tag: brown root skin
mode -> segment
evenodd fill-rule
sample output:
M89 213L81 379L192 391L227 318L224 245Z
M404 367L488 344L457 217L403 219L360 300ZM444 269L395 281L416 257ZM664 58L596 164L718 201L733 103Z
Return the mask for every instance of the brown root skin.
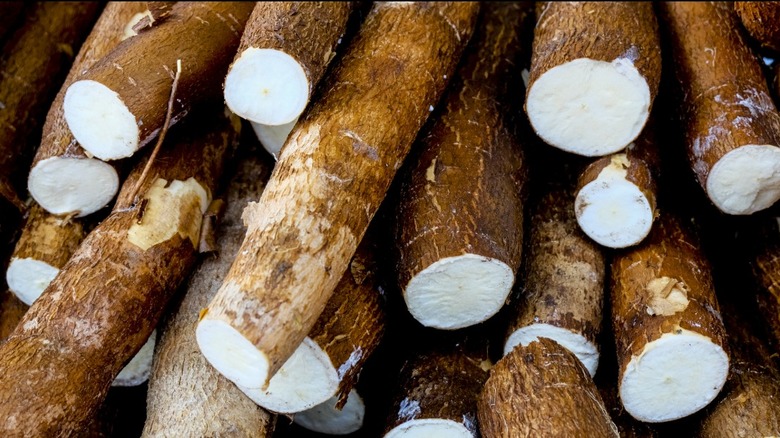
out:
M511 438L522 436L565 436L618 437L618 430L610 418L597 389L586 370L573 354L552 340L543 338L524 347L519 346L495 364L480 395L478 407L480 430L483 436Z
M146 341L160 317L167 302L195 262L200 218L207 204L200 196L208 198L215 190L225 154L231 149L235 131L229 120L223 118L222 108L205 114L177 132L183 136L172 138L151 172L157 177L144 184L141 194L150 199L143 215L125 200L139 175L141 165L129 176L119 197L120 202L109 217L90 233L68 263L21 320L17 328L0 348L0 417L6 419L0 426L0 434L10 437L76 434L95 413L115 376ZM171 182L162 189L160 182ZM19 381L30 382L21 387ZM200 192L193 185L201 187Z
M0 294L0 344L2 344L6 339L16 328L19 322L30 307L21 302L11 291L7 290Z
M776 169L779 165L775 147L780 144L780 117L773 103L759 62L747 43L736 15L728 3L682 2L664 2L658 4L659 17L663 20L679 91L682 120L689 163L699 183L716 206L727 214L749 214L769 206L780 196L778 171L764 175L748 168L734 169L742 177L726 188L715 186L718 180L709 178L716 165L721 163L726 154L744 150L745 145L768 145L768 151L774 153L772 160L761 159L764 169ZM736 187L748 182L756 186L744 193Z
M147 396L146 422L143 437L164 436L255 436L262 437L272 435L275 418L246 397L239 389L210 366L198 350L195 333L199 312L207 306L227 272L244 236L245 227L240 217L245 205L260 196L271 168L254 154L248 154L238 162L238 168L228 187L225 196L227 206L216 230L216 253L205 255L188 282L183 300L174 310L164 326L158 344Z
M65 76L75 54L100 12L100 4L95 2L51 3L43 2L32 7L24 22L0 52L2 56L0 74L0 100L3 104L3 109L0 113L0 126L5 126L0 132L0 195L20 209L25 209L18 194L24 177L19 171L26 168L33 153L31 137L38 130L58 85Z
M780 5L774 2L760 2L738 1L734 3L734 9L748 33L764 47L776 52L780 52Z
M199 346L204 352L204 343L200 341L204 321L232 330L255 347L256 356L267 358L267 373L254 372L244 382L260 388L278 370L304 338L321 313L348 264L412 143L429 114L429 106L437 102L474 27L478 10L477 3L376 3L325 86L326 91L297 124L281 154L269 182L258 203L250 204L244 214L248 229L241 251L199 326ZM215 348L209 361L226 360L220 345ZM228 377L235 381L247 376L243 374Z
M412 280L435 263L447 258L471 254L491 259L490 266L500 263L505 265L514 277L520 263L522 248L523 209L527 176L527 165L515 126L507 118L508 100L519 96L507 96L507 87L523 60L525 45L522 39L523 25L529 25L530 4L498 4L482 7L482 21L463 57L464 61L441 103L445 107L427 133L420 134L420 143L414 147L423 151L415 160L413 168L404 178L397 213L395 236L399 285L405 296ZM443 314L441 306L434 308L410 309L422 324L430 325L444 316L425 314L432 312ZM460 328L481 322L461 312L446 317L448 325ZM490 293L500 303L487 317L498 311L511 287L510 282ZM455 297L456 287L441 286L441 293L450 294L452 301L473 301L473 296ZM464 286L467 295L473 288ZM466 282L482 280L462 279Z

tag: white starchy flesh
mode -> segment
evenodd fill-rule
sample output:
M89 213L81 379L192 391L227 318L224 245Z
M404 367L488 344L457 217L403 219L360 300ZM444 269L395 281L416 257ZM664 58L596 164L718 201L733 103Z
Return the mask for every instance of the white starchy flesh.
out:
M250 122L258 139L266 150L277 160L280 152L290 133L297 122L298 118L297 116L294 120L289 123L275 126L262 124L254 122Z
M384 436L386 438L473 438L476 436L462 424L450 420L438 419L421 419L417 420L410 420L394 428Z
M271 49L249 48L233 64L225 79L224 95L227 106L236 114L253 122L268 125L283 125L291 122L303 112L309 99L309 82L303 68L293 57L279 50Z
M196 327L196 339L201 352L214 368L239 387L246 388L259 388L266 382L269 367L269 363L266 355L255 347L252 343L226 322L214 319L202 319Z
M715 163L707 178L706 186L709 197L716 206L727 214L744 215L753 213L768 208L780 198L780 147L772 145L745 145L729 152Z
M28 189L35 201L50 213L58 215L69 215L75 213L75 217L83 217L103 208L113 199L119 189L119 178L115 169L110 165L100 160L85 158L71 158L55 156L38 162L36 166L32 168L28 180Z
M626 179L627 170L620 162L626 160L625 154L619 154L599 173L598 177L586 185L579 191L575 200L575 209L577 221L583 232L600 245L612 248L624 248L641 242L648 234L652 226L654 214L648 199L636 185Z
M156 340L156 328L151 334L147 341L131 360L120 372L112 383L112 386L123 386L121 387L137 386L147 381L150 375L151 371Z
M357 431L362 427L365 414L365 404L357 391L353 389L349 392L347 400L342 410L335 409L338 401L339 397L335 396L320 404L312 408L294 415L293 421L297 424L311 431L333 435L345 435Z
M527 114L535 131L546 143L569 152L585 156L601 156L620 151L638 136L647 121L650 104L650 92L647 82L628 59L620 58L610 62L581 58L554 67L540 76L531 86L526 103Z
M646 345L641 355L632 357L625 370L620 386L620 397L627 412L640 421L649 422L664 422L679 419L694 413L707 405L718 395L726 380L729 368L729 360L724 350L709 338L685 329L680 329L675 333L666 333L658 339Z
M118 94L99 82L88 80L75 81L67 88L63 104L63 112L66 122L74 137L88 153L102 160L106 161L130 157L139 148L139 130L135 117L122 101Z
M596 345L595 345L580 334L566 329L552 325L539 323L530 325L519 329L513 332L507 339L504 346L504 356L510 352L518 345L527 346L532 342L536 341L540 338L547 338L555 341L575 355L587 369L591 376L595 376L599 361L599 352Z
M410 280L404 291L404 299L411 314L423 325L440 329L458 329L485 321L500 310L511 290L514 280L512 269L500 260L473 254L466 254L459 256L445 258L437 261L421 271Z
M29 258L13 258L6 273L6 278L9 289L25 304L30 305L40 296L43 291L56 276L60 270L42 261Z
M265 390L256 388L247 388L238 385L239 389L257 404L273 412L289 414L303 411L325 402L337 392L339 383L338 373L327 354L313 341L307 337L271 379L268 386Z

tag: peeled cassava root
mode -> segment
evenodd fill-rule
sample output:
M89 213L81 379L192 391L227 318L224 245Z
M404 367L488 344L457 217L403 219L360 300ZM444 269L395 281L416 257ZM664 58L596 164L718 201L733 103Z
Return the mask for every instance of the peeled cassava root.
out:
M774 51L780 51L780 4L773 2L738 1L734 3L734 9L739 17L744 27L752 37L758 41L761 45Z
M655 138L655 123L651 118L639 137L622 152L603 157L590 164L581 174L578 181L574 206L578 223L583 232L600 245L612 248L622 248L638 244L648 235L656 216L659 164L659 153Z
M421 136L419 147L422 151L403 181L397 212L395 239L398 255L397 269L400 287L409 312L423 325L440 329L458 329L485 321L500 310L511 290L520 261L522 248L523 208L527 170L516 128L505 116L511 109L507 102L507 86L522 61L521 30L530 11L530 5L505 4L484 6L479 28L464 55L464 61L442 101L445 107L429 131Z
M235 59L225 78L224 96L227 105L236 114L255 123L274 126L291 123L303 112L315 87L335 53L335 49L343 37L354 2L338 1L334 2L257 2L244 31Z
M537 23L534 34L533 53L525 105L526 113L535 131L546 143L566 151L585 156L601 156L621 150L637 137L645 124L658 89L661 72L661 57L658 27L651 2L538 2L537 7Z
M26 168L32 155L31 146L35 145L31 139L37 131L59 84L65 76L75 54L100 12L100 4L93 2L38 2L32 6L28 16L1 51L0 68L0 130L0 197L24 210L19 194L24 176L21 170Z
M158 135L165 120L167 103L177 62L181 61L182 71L172 117L174 123L186 115L194 104L221 96L221 83L235 50L238 46L244 26L254 6L252 2L176 2L167 18L159 24L122 43L108 55L93 65L89 71L68 87L63 100L64 118L75 139L90 154L102 160L114 160L131 156Z
M168 300L195 262L202 215L206 210L222 169L222 162L235 137L235 127L217 106L215 110L204 113L190 125L181 127L155 163L137 195L134 188L145 164L141 162L124 184L113 212L90 233L60 273L33 305L0 350L0 417L7 419L0 426L2 436L45 436L74 433L84 426L103 400L110 384L126 363L146 342L162 313Z
M147 395L146 420L142 437L229 436L270 436L274 428L275 418L244 395L241 391L209 365L198 349L194 333L200 311L207 306L227 272L244 236L245 228L240 217L246 204L259 197L270 170L258 157L247 153L239 162L236 173L227 188L225 198L227 206L216 230L217 253L205 256L187 283L183 300L173 311L171 317L162 325Z
M618 437L618 430L610 418L597 389L587 371L572 353L554 341L546 338L541 338L525 346L519 346L496 363L480 395L478 407L480 430L483 436L510 438L524 436L555 437L559 436Z
M615 254L612 263L612 320L616 343L619 368L619 391L621 400L627 412L640 421L651 422L665 422L688 416L707 405L718 395L726 380L729 368L725 331L715 295L709 264L702 254L698 242L682 219L667 211L661 216L648 237L641 245Z
M525 258L524 279L520 287L521 295L511 312L509 328L504 346L504 355L509 354L516 345L526 345L542 337L554 340L577 356L591 375L595 375L599 360L599 347L598 336L601 328L604 295L605 260L600 248L586 237L578 228L572 208L573 188L560 186L548 189L536 197L530 219L530 240Z
M63 112L63 99L69 85L85 75L89 68L113 50L121 41L130 36L125 34L125 29L131 21L146 9L144 2L109 2L98 19L77 55L66 79L50 108L43 127L43 133L27 181L29 192L39 205L51 214L64 215L86 216L106 206L114 197L119 188L119 176L116 168L112 165L87 155L75 139L67 125Z
M780 117L772 101L759 63L742 35L738 19L729 3L664 2L659 4L659 11L663 16L677 80L681 91L681 108L689 162L700 184L714 205L727 214L750 214L769 207L780 197Z
M239 386L256 389L264 387L310 331L331 296L414 139L429 114L429 107L437 102L474 27L478 10L477 3L379 3L373 6L359 32L326 84L326 91L299 122L286 145L259 202L248 205L245 215L248 229L243 245L220 289L196 328L199 348L213 366Z

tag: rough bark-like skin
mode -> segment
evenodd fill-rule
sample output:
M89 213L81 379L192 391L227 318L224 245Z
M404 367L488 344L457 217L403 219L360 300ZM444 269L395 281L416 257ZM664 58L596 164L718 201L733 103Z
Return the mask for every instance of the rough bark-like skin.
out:
M146 341L161 315L167 302L196 260L196 245L186 235L194 225L199 227L202 210L198 199L187 198L181 208L157 205L162 201L157 198L132 205L130 197L145 161L128 177L112 214L90 233L70 260L30 309L0 350L0 419L0 435L6 437L27 436L75 436L102 402L114 378ZM209 112L188 127L184 126L163 150L150 171L151 176L142 186L140 199L157 178L183 181L192 176L208 194L213 193L222 168L222 158L234 139L235 128L227 119ZM145 250L130 241L129 232L134 225L144 226L154 208L166 210L172 220L182 216L171 237Z
M19 19L24 11L25 3L21 1L2 1L0 4L0 45L4 42L6 38L15 27Z
M700 436L730 438L760 436L780 436L780 374L772 361L770 352L759 335L758 327L750 315L739 311L729 303L723 303L723 315L728 334L732 357L729 378L718 400L709 407L701 427Z
M522 248L523 212L527 166L515 128L506 116L511 110L508 100L519 96L508 96L508 85L519 77L518 67L522 65L522 25L527 24L530 5L504 3L484 6L478 30L465 54L457 75L442 102L446 106L416 147L423 150L403 184L398 207L395 243L399 254L397 266L399 285L403 291L414 276L439 260L469 253L499 260L515 272L519 266Z
M507 336L522 328L532 324L548 324L566 329L582 335L595 346L599 346L598 337L601 327L604 296L605 259L600 247L589 239L579 228L574 215L572 187L551 187L537 197L529 220L530 236L524 267L524 281L521 286L522 294L513 310Z
M41 2L36 4L23 24L0 52L3 56L0 60L0 156L0 196L23 209L18 193L23 177L22 169L26 169L32 153L30 137L40 128L40 124L57 89L67 72L74 55L85 38L99 14L101 6L98 2Z
M74 61L69 73L53 102L50 108L43 127L43 132L40 145L33 160L33 168L41 161L52 157L59 156L71 158L88 158L85 153L73 136L64 118L63 107L63 101L66 90L74 82L83 78L89 68L116 48L123 39L125 27L134 15L146 10L145 2L109 2L105 8L86 39Z
M9 290L5 290L0 295L0 344L13 332L29 307L21 301Z
M18 259L31 259L46 263L55 268L62 268L76 250L86 235L86 231L82 221L59 217L48 213L36 203L29 209L29 214L13 253L12 257Z
M525 347L519 346L499 361L493 368L480 396L478 407L480 430L485 437L503 437L507 438L580 436L585 437L618 437L618 430L610 418L596 387L587 371L573 354L552 340L542 338Z
M611 264L612 282L611 290L612 308L612 317L621 381L626 367L633 357L642 354L647 344L658 339L665 334L672 334L683 328L709 338L712 343L728 351L726 335L714 289L710 265L701 252L699 243L682 219L667 211L659 217L647 239L639 246L615 253ZM678 281L677 286L686 290L688 303L683 309L663 314L654 310L655 315L649 315L648 310L653 308L653 293L647 288L651 281L665 277Z
M727 153L743 145L780 145L780 117L771 99L767 84L759 63L743 36L735 13L727 2L659 2L658 9L669 41L675 74L681 91L681 108L688 158L700 185L706 190L707 177L713 166Z
M773 343L776 349L775 353L780 355L780 238L780 224L765 225L762 230L767 229L766 233L759 248L752 254L751 264L754 275L759 286L756 298L766 325L774 339Z
M195 329L200 311L207 306L226 274L246 232L240 216L247 202L257 199L262 191L270 169L258 156L244 157L226 192L227 207L217 230L217 253L205 257L188 282L184 299L164 326L156 348L154 362L147 395L147 414L143 437L259 437L270 436L274 425L274 417L254 403L229 381L210 366L198 349L195 337Z
M661 71L660 41L657 22L651 2L553 2L537 2L537 22L535 30L528 90L533 86L534 81L553 67L581 58L610 62L620 58L633 59L633 65L645 79L650 90L651 106L659 87Z
M780 51L780 4L772 1L761 2L749 1L739 1L734 3L734 9L739 17L744 27L752 37L758 41L762 46L775 51Z
M177 2L171 9L170 15L159 24L123 42L107 55L91 67L89 71L77 79L97 81L117 93L139 124L139 148L147 144L156 137L164 122L173 79L177 66L177 60L181 60L182 70L171 119L172 124L184 117L196 103L222 96L221 85L239 42L247 20L254 6L252 2Z
M334 292L308 336L312 340L325 351L337 371L340 381L338 391L339 403L346 403L346 398L357 382L358 376L367 360L378 346L384 334L386 319L379 283L376 236L369 232L363 239L351 261L347 270L335 288Z
M429 107L438 101L473 30L478 11L478 3L376 3L323 89L327 91L310 108L291 134L259 202L247 208L248 230L240 251L223 285L210 305L205 318L223 320L232 326L270 358L269 378L278 370L308 333L325 306L348 264L413 141L429 114Z
M476 350L457 348L448 350L444 349L425 352L406 362L402 368L395 398L389 413L385 433L402 424L412 420L431 419L449 420L461 424L477 436L477 403L479 394L488 377L487 367L491 364L483 350L479 355Z
M308 79L310 96L325 71L326 67L335 55L335 50L345 32L348 19L354 7L354 2L343 1L323 2L267 2L257 2L248 21L235 57L236 61L247 48L275 49L285 53L296 59L303 69Z

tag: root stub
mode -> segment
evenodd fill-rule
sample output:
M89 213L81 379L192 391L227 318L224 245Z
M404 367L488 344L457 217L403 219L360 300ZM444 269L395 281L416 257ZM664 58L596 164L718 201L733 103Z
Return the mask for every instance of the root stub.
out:
M96 159L80 158L71 158L59 156L55 156L38 162L31 170L28 181L28 188L32 196L44 209L53 214L67 214L76 213L76 217L82 217L90 214L106 206L117 193L119 185L119 178L115 169L110 165Z
M633 357L627 366L620 385L620 397L627 412L639 420L646 422L664 422L679 419L696 412L711 402L718 394L725 383L728 374L729 360L724 350L708 338L691 331L680 329L677 334L667 334L648 344L640 355Z
M707 178L706 189L711 200L719 209L729 214L751 214L769 207L780 198L780 147L772 145L745 145L729 152L716 162Z
M404 298L411 314L423 325L440 329L458 329L479 323L488 319L500 310L510 292L514 279L513 271L509 266L499 260L472 254L465 254L461 256L442 259L432 264L411 279L404 292Z
M269 362L265 353L259 350L247 339L227 323L220 320L204 319L199 322L196 331L196 338L200 350L209 362L223 375L243 389L260 389L268 379Z

